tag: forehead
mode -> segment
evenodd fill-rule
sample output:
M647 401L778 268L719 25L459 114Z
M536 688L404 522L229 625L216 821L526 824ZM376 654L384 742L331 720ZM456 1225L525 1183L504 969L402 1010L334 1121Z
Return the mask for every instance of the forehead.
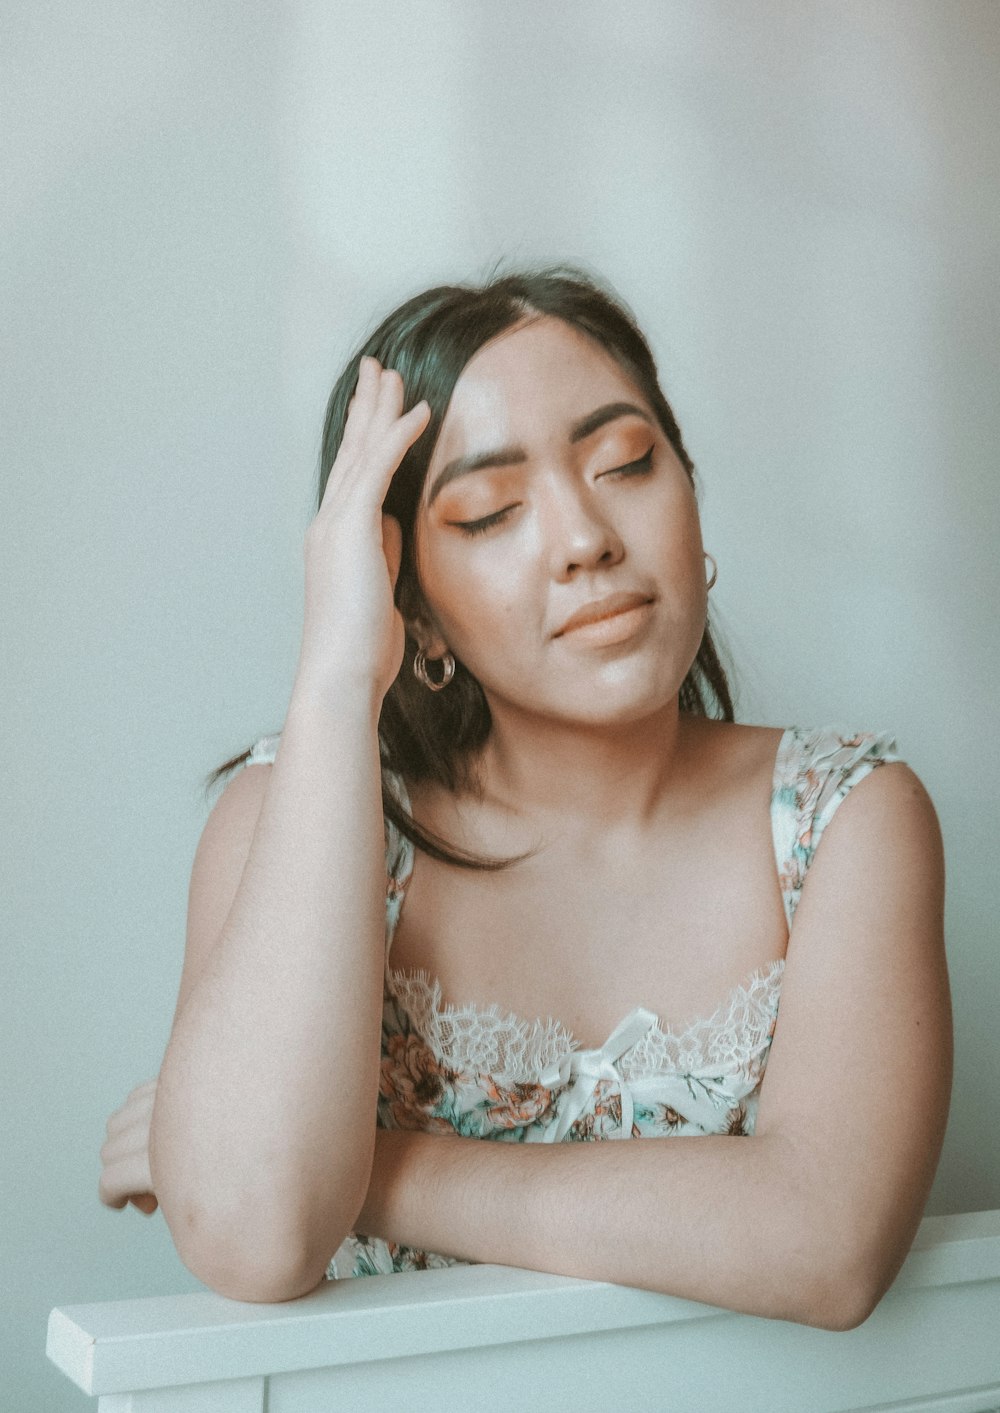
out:
M611 354L588 335L556 318L543 316L513 327L483 346L466 365L455 386L432 459L432 468L458 455L516 442L528 447L567 438L569 426L601 404L623 398L647 406L642 394Z

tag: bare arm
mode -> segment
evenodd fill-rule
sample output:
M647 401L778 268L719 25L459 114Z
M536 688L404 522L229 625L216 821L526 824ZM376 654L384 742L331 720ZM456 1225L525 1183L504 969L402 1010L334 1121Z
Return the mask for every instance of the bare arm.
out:
M389 480L405 449L426 426L426 404L401 417L402 383L376 366L363 370L345 437L319 513L307 535L306 623L299 669L274 766L249 768L231 782L206 825L192 872L185 968L174 1022L159 1078L150 1134L150 1166L154 1190L183 1261L208 1285L233 1298L282 1301L311 1289L356 1216L370 1176L379 1057L381 981L384 958L384 855L377 734L378 709L402 655L402 624L391 600L399 550L398 527L382 522L380 508Z
M356 1213L370 1173L377 1080L384 920L384 856L375 725L368 714L345 703L340 713L296 706L289 711L274 767L252 767L230 786L200 844L191 881L195 896L219 876L212 869L252 796L264 795L245 868L225 924L176 1018L160 1074L151 1132L150 1166L155 1192L182 1258L208 1285L238 1299L286 1298L317 1283L305 1252L335 1248ZM204 950L201 908L191 913L193 946Z
M414 1133L381 1132L360 1228L400 1242L465 1258L643 1287L755 1314L843 1330L861 1322L891 1284L911 1243L927 1199L943 1138L951 1084L951 1013L942 933L943 863L936 816L919 780L903 765L884 766L854 788L828 828L808 874L789 947L778 1023L761 1092L755 1136L651 1139L587 1144L511 1145Z

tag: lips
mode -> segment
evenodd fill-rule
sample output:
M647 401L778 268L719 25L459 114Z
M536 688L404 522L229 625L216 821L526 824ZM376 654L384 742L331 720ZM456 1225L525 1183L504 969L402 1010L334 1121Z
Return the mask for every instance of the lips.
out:
M584 605L569 617L552 636L557 638L578 628L625 613L652 602L650 595L637 592L619 592L590 602Z

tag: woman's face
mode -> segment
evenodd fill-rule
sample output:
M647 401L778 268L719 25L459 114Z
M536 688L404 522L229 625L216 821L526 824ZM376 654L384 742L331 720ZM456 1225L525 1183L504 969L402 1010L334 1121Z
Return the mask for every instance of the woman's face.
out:
M505 709L593 725L634 720L660 708L677 693L700 645L706 614L705 568L696 503L690 480L643 396L610 354L571 325L547 316L532 319L499 336L476 352L457 382L425 480L415 528L418 576L434 622L417 633L432 658L450 649L480 681L494 714Z

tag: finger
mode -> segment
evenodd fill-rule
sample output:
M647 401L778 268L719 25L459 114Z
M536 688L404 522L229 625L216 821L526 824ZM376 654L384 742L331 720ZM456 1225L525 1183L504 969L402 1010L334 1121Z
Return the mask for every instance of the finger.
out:
M394 475L406 453L428 426L431 416L430 405L424 398L405 414L399 414L403 399L402 380L394 372L395 392L391 392L391 381L378 410L374 411L363 433L356 436L346 450L342 444L330 473L319 513L336 500L335 488L360 487L366 500L370 494L381 505Z
M344 477L352 468L369 464L370 452L382 391L384 370L374 357L366 356L361 359L356 391L350 402L341 437L328 477L327 488L321 508L326 504L328 492L332 500L335 486L343 483ZM381 436L381 430L375 430L374 436L377 442ZM380 428L386 424L383 412Z
M140 1103L151 1104L158 1086L158 1078L147 1081L131 1090L124 1101L114 1113L120 1113L125 1111L135 1104Z
M133 1091L110 1117L114 1118L118 1115L132 1112L141 1109L148 1111L152 1109L157 1090L154 1086L149 1088L144 1087Z
M111 1196L119 1207L132 1194L151 1191L153 1186L150 1174L147 1154L143 1151L119 1154L103 1163L98 1185L99 1193Z
M383 368L378 359L371 355L363 355L359 358L358 373L354 395L360 405L373 405L377 398Z
M99 1188L99 1198L102 1204L112 1210L122 1210L129 1204L133 1205L147 1216L152 1216L158 1208L158 1201L153 1193L147 1192L123 1192L113 1191L107 1188Z
M380 375L378 393L373 421L377 420L388 426L397 420L401 415L405 393L401 374L396 369L383 369Z
M140 1112L133 1115L130 1121L120 1121L115 1128L109 1131L100 1151L102 1159L112 1158L117 1153L136 1151L148 1147L151 1125L149 1112Z
M153 1186L150 1173L147 1152L120 1155L104 1164L98 1186L99 1195L102 1201L111 1199L108 1205L121 1206L128 1197L134 1194L151 1193Z
M109 1117L106 1124L106 1135L111 1138L140 1123L144 1123L148 1126L150 1121L155 1099L155 1093L150 1093L135 1100L129 1101Z
M366 498L369 493L376 497L378 506L382 505L389 490L392 480L409 449L424 431L430 420L430 407L423 401L387 428L380 443L372 448L370 458L364 467L360 467Z
M410 438L411 443L419 437L429 423L431 415L431 409L427 399L422 399L400 418L400 425L407 426L407 434Z
M342 434L335 461L352 458L362 443L376 405L380 383L381 367L374 358L364 357L360 360L358 377L354 393L349 404Z
M430 406L423 400L403 416L399 417L379 432L374 419L369 432L368 442L353 467L351 481L361 489L366 499L371 495L380 507L384 500L392 480L406 453L427 427L431 415Z
M103 1205L118 1210L122 1209L126 1205L128 1198L127 1192L122 1190L114 1181L109 1181L107 1172L102 1172L98 1185L98 1198Z
M405 414L399 417L391 427L387 435L387 447L389 454L393 459L393 471L397 468L405 453L422 435L430 421L431 411L427 400L422 400Z
M149 1195L150 1182L120 1174L116 1171L112 1174L103 1176L98 1186L98 1196L102 1204L116 1210L122 1210L133 1197Z
M118 1161L140 1154L148 1153L149 1141L149 1125L144 1123L138 1123L109 1137L100 1149L99 1157L105 1167Z

